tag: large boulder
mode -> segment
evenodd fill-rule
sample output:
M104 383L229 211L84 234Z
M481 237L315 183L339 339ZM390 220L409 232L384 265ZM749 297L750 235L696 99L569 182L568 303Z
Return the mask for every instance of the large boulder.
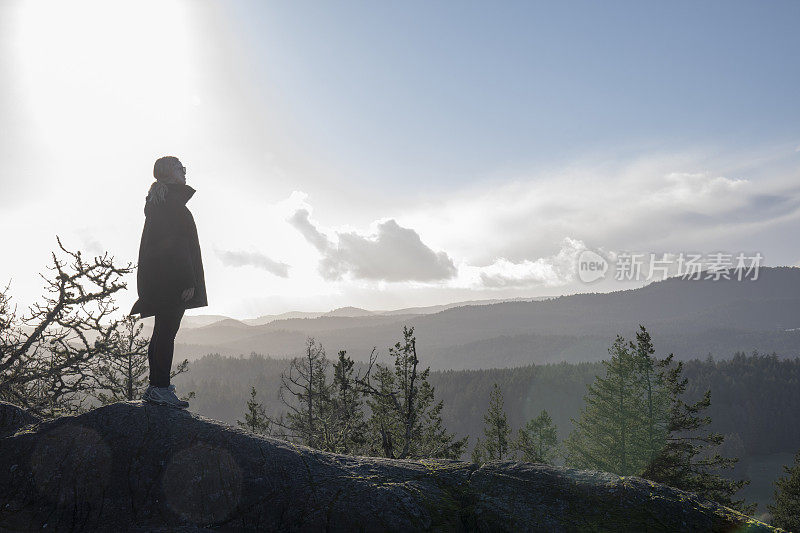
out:
M15 428L16 432L0 439L0 529L9 530L197 531L206 528L235 531L409 531L432 530L461 531L767 531L772 528L729 509L678 490L636 478L534 464L498 461L480 466L458 461L404 461L330 454L249 433L185 411L134 402L112 404L80 415Z

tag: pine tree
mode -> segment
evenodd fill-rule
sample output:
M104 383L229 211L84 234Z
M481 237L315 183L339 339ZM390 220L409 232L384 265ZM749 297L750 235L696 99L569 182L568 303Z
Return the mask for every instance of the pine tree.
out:
M326 375L329 364L323 346L310 337L306 341L305 355L292 360L289 366L281 375L280 399L287 408L286 414L278 419L270 419L270 423L274 426L276 436L297 441L312 448L321 448L325 441L323 426L320 420L326 406L330 400L330 386Z
M635 475L640 473L645 466L640 449L635 448L641 439L643 423L638 363L627 341L619 335L609 350L610 360L602 362L607 372L605 377L597 377L589 387L589 391L585 399L585 406L578 421L572 420L576 427L565 442L567 450L567 463L574 467L601 470L622 475Z
M380 441L373 440L372 449L389 458L460 458L466 445L467 438L457 439L446 431L441 418L442 402L435 402L434 389L428 382L429 368L420 371L413 328L403 327L403 340L390 349L390 355L394 360L394 370L376 364L375 385L370 381L370 371L358 383L370 397L368 404L373 412L368 425L375 431L374 438ZM375 363L374 351L370 364L370 370Z
M642 416L644 425L641 432L634 433L634 442L633 449L641 452L641 460L648 464L652 463L663 448L666 442L669 405L669 397L662 374L657 371L658 361L655 357L655 349L650 335L644 326L640 325L640 329L636 336L636 343L630 343L630 348L634 354L637 362L642 398Z
M471 462L476 464L480 464L485 461L484 452L484 447L482 442L480 438L477 437L476 444L471 453Z
M443 409L443 401L434 402L434 389L428 382L429 369L427 367L420 385L420 401L418 405L421 415L418 427L414 434L414 440L410 449L413 457L426 458L437 458L460 459L466 448L468 437L456 439L454 434L448 432L444 424L441 413Z
M658 361L659 373L668 395L670 404L666 429L668 433L664 446L643 472L642 477L688 491L694 492L703 497L750 514L755 511L755 506L746 506L743 500L733 500L733 495L750 482L745 480L736 481L727 479L718 474L719 470L733 468L738 459L723 457L712 450L724 442L724 435L713 432L704 433L712 418L701 415L711 404L711 390L706 391L703 398L693 403L686 403L682 398L689 381L682 376L683 362L674 363L672 354Z
M539 416L529 421L524 427L519 429L517 437L512 445L519 455L520 460L528 462L534 462L550 464L555 459L558 442L557 429L547 411L543 410Z
M271 425L269 417L266 414L264 406L256 400L257 391L255 387L251 387L251 392L250 399L247 403L247 411L244 416L246 421L237 420L237 425L250 431L257 434L270 434Z
M104 404L138 399L147 383L148 363L148 350L149 340L140 335L144 325L135 316L125 316L121 322L122 329L116 330L112 338L112 349L101 356L98 360L96 375L100 385L96 396Z
M795 455L793 467L783 466L786 476L776 479L774 497L775 505L767 506L772 516L772 525L783 528L788 531L800 531L800 451Z
M354 361L346 355L346 351L340 351L336 362L333 366L333 380L327 402L320 404L320 417L323 433L322 449L337 453L352 454L363 450L366 444L366 423L363 412L361 391L357 385L354 369Z
M127 315L120 321L121 328L117 327L112 336L109 349L98 356L94 374L96 385L94 394L101 403L106 404L122 401L130 401L140 399L148 383L148 352L149 340L141 335L143 325L137 317ZM170 372L170 378L188 371L189 360L185 359ZM195 395L191 391L186 398L191 398Z
M724 457L712 451L724 441L723 434L703 432L711 422L710 417L700 415L710 404L712 394L708 390L702 399L692 404L685 403L682 398L688 382L682 375L683 363L673 364L673 355L660 360L655 358L655 350L649 334L641 325L635 343L627 342L619 335L610 350L611 360L603 362L607 372L604 378L598 377L590 387L585 406L573 432L566 441L568 464L575 467L597 469L624 475L638 475L681 489L694 492L710 500L751 513L754 508L745 506L743 500L733 500L732 496L748 482L727 480L716 472L721 469L732 468L738 460Z
M511 432L504 409L504 402L502 392L499 386L495 383L490 393L489 406L484 417L484 441L478 441L472 455L473 462L480 462L492 460L501 460L508 454L510 446L509 436Z
M401 409L397 408L395 400L395 378L393 372L388 368L377 364L374 379L377 385L372 385L370 381L365 381L365 390L368 395L367 404L371 411L371 415L368 421L368 435L372 436L368 444L368 455L395 458L395 444L394 435L399 435L401 431Z

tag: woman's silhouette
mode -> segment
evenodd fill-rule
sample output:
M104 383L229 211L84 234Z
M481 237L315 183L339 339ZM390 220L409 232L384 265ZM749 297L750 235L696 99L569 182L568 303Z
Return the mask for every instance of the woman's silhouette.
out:
M174 385L170 385L170 374L174 350L174 340L186 309L207 306L207 301L203 267L197 232L193 217L185 204L196 191L186 184L186 169L176 157L168 156L156 160L153 173L156 180L151 186L147 196L144 211L146 217L139 250L137 279L138 299L129 314L140 314L142 318L154 315L155 323L148 350L150 375L148 388L143 397L146 402L185 408L190 404L176 397Z

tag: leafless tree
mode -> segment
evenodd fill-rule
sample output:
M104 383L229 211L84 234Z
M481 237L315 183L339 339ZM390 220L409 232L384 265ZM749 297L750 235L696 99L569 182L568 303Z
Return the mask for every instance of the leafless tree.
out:
M89 393L96 385L92 371L92 365L99 354L106 353L113 345L117 322L110 317L116 310L112 296L127 285L120 278L132 271L132 265L116 266L113 257L106 253L86 260L80 251L74 252L65 248L57 236L58 250L51 253L52 264L47 275L39 274L45 282L45 293L41 300L29 307L25 314L18 314L16 306L12 306L8 285L0 293L0 399L14 403L43 416L80 410Z

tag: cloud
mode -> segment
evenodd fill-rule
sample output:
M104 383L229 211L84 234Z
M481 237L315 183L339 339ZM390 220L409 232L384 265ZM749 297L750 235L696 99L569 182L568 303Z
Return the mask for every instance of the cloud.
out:
M273 260L258 252L232 251L217 250L216 253L224 265L236 267L251 266L267 271L279 277L288 278L288 273L289 265Z
M479 269L480 283L483 287L493 289L547 287L557 287L566 285L575 280L578 255L587 248L582 241L569 238L565 238L560 249L557 254L532 260L524 260L520 262L513 262L501 257L490 265Z
M429 243L470 264L488 264L502 258L514 264L557 253L553 246L566 237L581 240L593 248L649 250L656 249L670 250L705 249L712 243L717 247L741 246L769 228L785 227L800 218L800 189L792 172L786 170L780 161L771 166L760 161L756 169L744 162L713 163L689 156L663 156L625 162L586 164L545 171L523 178L477 185L419 203L396 218L401 225L424 229Z
M381 287L381 293L412 290L493 297L500 295L571 293L588 288L577 276L577 258L584 249L599 251L611 262L610 272L592 288L599 291L626 288L662 277L663 254L759 251L772 257L785 241L786 232L800 220L800 190L793 170L787 167L784 160L750 154L711 161L701 155L684 153L579 163L511 179L477 183L443 193L419 195L399 213L386 206L373 217L360 216L359 225L377 219L368 231L356 226L326 227L316 222L305 194L297 193L285 212L290 223L312 246L302 248L320 254L319 264L311 263L324 282L342 280L335 286L349 292L369 285L356 281L407 282L404 286ZM641 254L641 276L634 281L617 280L614 258L624 251ZM777 264L792 264L797 258L793 255L774 259ZM651 269L650 254L660 262ZM349 214L343 220L354 222L356 216ZM674 275L674 263L667 275Z
M289 219L289 223L293 226L319 251L324 253L331 247L327 237L318 230L310 221L310 214L308 209L302 208L296 211Z
M103 244L96 237L90 229L86 227L75 230L82 243L82 249L94 255L102 255L106 250Z
M321 275L328 280L338 280L349 274L358 279L395 282L406 281L414 281L425 282L449 279L455 276L457 271L452 259L444 252L435 252L422 242L417 232L412 229L402 227L393 219L378 223L376 233L371 235L362 235L356 232L337 232L337 242L330 241L310 220L309 209L298 209L288 220L323 256L319 268Z

